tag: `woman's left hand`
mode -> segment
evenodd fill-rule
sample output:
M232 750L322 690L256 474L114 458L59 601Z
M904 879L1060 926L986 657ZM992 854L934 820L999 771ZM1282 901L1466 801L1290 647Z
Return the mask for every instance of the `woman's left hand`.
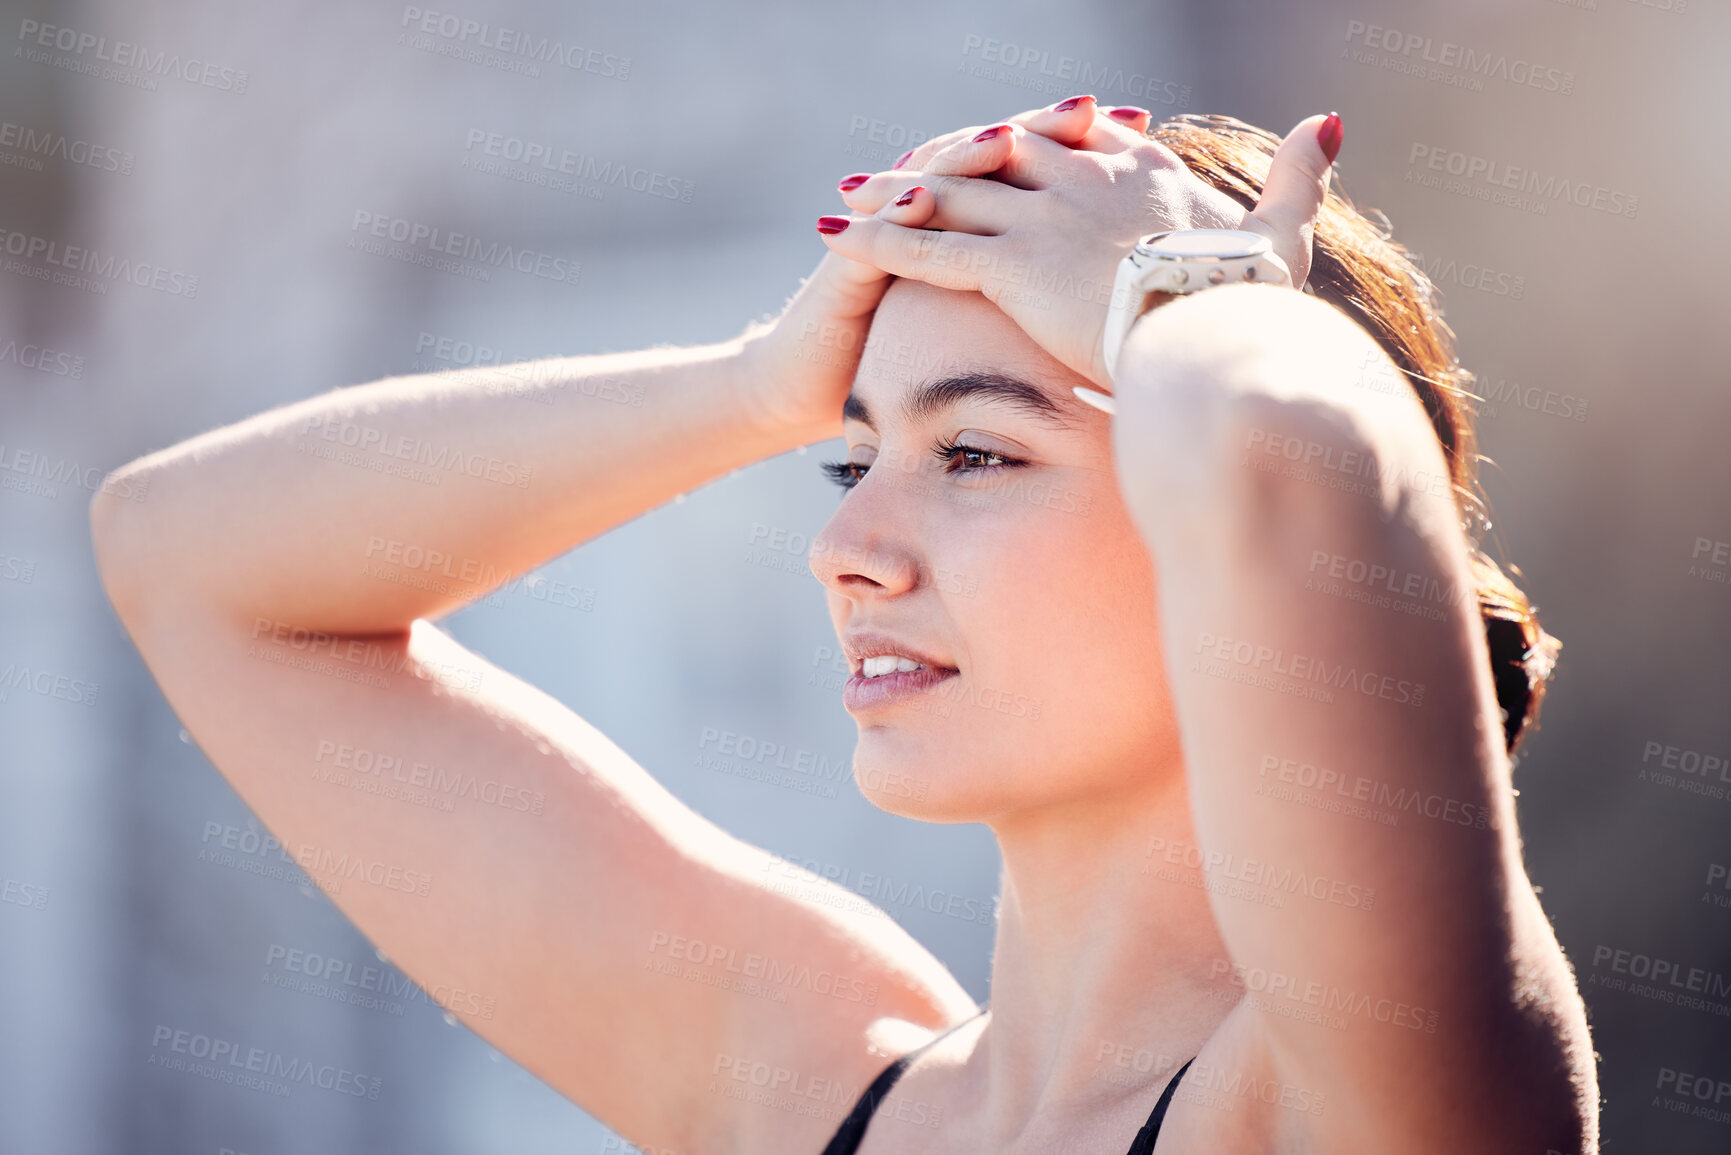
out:
M1112 384L1104 366L1102 336L1117 264L1143 235L1168 229L1235 228L1267 235L1293 275L1293 288L1302 287L1309 272L1313 223L1327 191L1332 162L1318 136L1328 117L1307 117L1288 134L1273 159L1264 193L1252 212L1193 173L1173 151L1104 113L1074 149L1015 122L1001 127L989 143L1007 149L1006 179L928 176L920 170L952 150L981 148L973 135L928 142L897 170L878 173L843 196L856 215L843 230L823 237L832 250L890 273L956 290L982 292L1060 362L1110 393ZM935 212L924 229L898 226L871 215L918 185L935 198Z

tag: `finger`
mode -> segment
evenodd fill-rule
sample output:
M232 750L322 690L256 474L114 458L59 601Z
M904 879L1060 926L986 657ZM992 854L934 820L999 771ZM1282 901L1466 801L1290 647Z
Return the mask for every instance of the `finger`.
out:
M1023 131L1006 122L976 131L972 136L962 136L934 154L928 154L926 163L918 168L908 165L899 170L870 175L864 182L856 182L851 175L839 185L845 202L857 212L876 212L882 205L914 183L928 177L949 176L975 176L994 172L1008 163L1016 147L1016 134Z
M824 300L823 313L846 319L852 319L870 312L891 275L874 265L849 258L837 251L830 251L802 290L819 296ZM817 222L820 234L848 218L820 217Z
M1082 166L1088 163L1076 154L1090 150L1060 142L1029 130L1023 130L1015 139L1014 151L1003 167L991 174L994 181L1022 190L1041 190L1067 185L1076 179ZM1095 131L1091 127L1081 138L1086 139ZM933 163L943 161L941 154Z
M960 291L987 290L991 284L991 271L1000 265L999 254L1004 243L1003 239L904 226L881 215L845 218L820 218L820 236L833 252L857 263L868 265L890 275L920 280L938 287Z
M1045 109L1029 111L1010 118L1011 123L1019 125L1028 131L1063 145L1074 147L1092 128L1098 104L1096 98L1091 95L1079 95L1057 103Z
M1026 191L1063 184L1074 175L1065 166L1072 164L1075 150L1032 131L1011 124L1006 131L987 138L984 132L957 142L931 157L923 168L873 174L860 181L851 175L839 185L845 202L857 212L873 212L916 181L932 181L942 211L949 205L954 191L968 191L977 196L989 196L992 190L981 186L1009 186ZM968 179L990 174L991 182ZM998 197L993 209L1005 202Z
M926 142L910 152L909 158L893 167L892 171L909 172L930 172L933 161L940 155L947 157L943 171L960 175L983 175L993 171L1006 162L1014 150L1016 128L1008 121L982 127L960 130Z
M918 170L936 154L953 145L970 139L993 128L1003 126L1009 122L998 122L994 125L971 126L939 135L917 145L903 154L891 166L891 171ZM990 152L981 155L982 161L989 159Z
M852 211L862 214L878 213L915 188L922 190L923 202L933 203L932 215L924 222L911 222L897 218L897 223L913 223L932 228L984 235L999 235L1026 217L1027 207L1021 191L998 181L962 176L937 176L920 172L875 174L868 183L844 195L844 200Z
M876 304L890 275L876 265L848 258L845 254L832 250L819 266L813 291L824 294L828 302L827 309L839 317L851 318L869 312ZM881 210L879 217L905 228L921 228L930 223L935 207L935 201L930 191L917 186L906 191ZM849 217L819 217L817 225L820 234L840 231L852 223Z
M1273 157L1263 191L1252 214L1279 234L1303 240L1308 248L1310 229L1327 195L1333 162L1320 131L1326 126L1330 127L1333 147L1337 150L1340 137L1339 117L1331 113L1326 116L1318 115L1304 119L1286 136Z
M1136 106L1116 106L1100 108L1095 127L1105 141L1122 142L1126 145L1135 143L1142 138L1153 121L1153 114L1150 110ZM1122 151L1116 148L1109 151Z
M1098 101L1091 95L1085 94L1072 97L1042 109L1024 111L1000 123L1019 125L1030 131L1065 144L1073 144L1091 130ZM892 165L892 169L923 168L930 158L952 145L970 138L986 126L975 126L939 135L908 151Z
M1146 131L1154 116L1149 110L1133 106L1116 107L1096 107L1095 116L1085 125L1078 126L1082 131L1073 131L1061 141L1075 150L1109 153L1118 153L1148 142Z
M971 175L988 175L995 181L1024 190L1035 190L1061 183L1064 179L1066 163L1072 161L1075 150L1070 147L1020 125L1009 125L1005 134L989 143L996 145L1002 139L1010 142L1001 149L1003 156L998 166L983 173L975 173L968 147L975 147L969 142L953 145L932 157L924 172L966 171Z
M928 187L917 183L918 173L902 178L903 187L892 190L894 195L877 198L881 202L868 211L887 221L907 227L926 227L931 221L937 206L936 198ZM856 218L849 217L825 216L818 219L817 229L820 233L829 234L841 231ZM862 214L868 210L855 209Z
M988 228L964 228L973 232L1001 232L1008 219L1004 215L1015 200L991 195L1007 186L1020 190L1039 190L1064 184L1075 178L1076 150L1020 126L1011 126L1009 132L981 143L975 138L959 141L932 157L922 169L874 174L860 182L851 177L842 183L843 199L855 211L872 212L915 182L926 181L937 195L940 213L955 209L964 220L970 212L993 212ZM995 167L988 168L977 159L988 148ZM972 199L965 205L952 201L959 191ZM990 182L971 178L989 174Z

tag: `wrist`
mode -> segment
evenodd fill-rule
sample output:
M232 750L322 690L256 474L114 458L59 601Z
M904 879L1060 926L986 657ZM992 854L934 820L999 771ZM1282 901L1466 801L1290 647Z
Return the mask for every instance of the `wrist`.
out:
M1272 241L1264 232L1240 229L1171 229L1141 238L1117 264L1096 363L1108 382L1118 376L1118 361L1131 330L1140 317L1180 295L1194 295L1231 284L1292 285L1290 271L1284 260L1274 253Z
M1182 363L1191 373L1205 377L1221 372L1229 365L1259 354L1269 334L1246 324L1249 315L1260 319L1269 317L1268 307L1284 317L1287 295L1297 302L1304 294L1290 292L1275 300L1276 286L1230 285L1191 294L1158 294L1163 300L1137 317L1126 336L1117 363L1117 391L1121 396L1137 388L1154 390L1166 375L1160 370Z
M809 379L819 367L788 364L788 354L778 336L776 323L754 323L746 332L728 344L724 376L725 386L737 397L754 434L780 445L780 451L842 436L841 400L821 408L813 403L821 389Z

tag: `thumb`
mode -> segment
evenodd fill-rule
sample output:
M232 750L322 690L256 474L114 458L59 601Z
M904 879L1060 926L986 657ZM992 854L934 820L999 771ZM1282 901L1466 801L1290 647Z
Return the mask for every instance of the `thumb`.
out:
M831 250L826 254L813 275L800 290L799 296L816 299L818 309L830 321L852 321L870 317L894 277L877 266L843 256L839 251ZM900 199L883 205L874 216L907 228L924 227L936 213L935 197L922 185L908 190ZM818 230L829 235L845 230L852 222L851 218L819 217Z
M1301 267L1308 269L1312 224L1328 192L1334 157L1338 154L1343 136L1339 115L1332 113L1305 118L1286 136L1274 155L1264 188L1253 214L1275 234L1278 249L1291 265L1291 254L1300 256L1300 262L1292 266L1296 284L1303 283L1297 278Z

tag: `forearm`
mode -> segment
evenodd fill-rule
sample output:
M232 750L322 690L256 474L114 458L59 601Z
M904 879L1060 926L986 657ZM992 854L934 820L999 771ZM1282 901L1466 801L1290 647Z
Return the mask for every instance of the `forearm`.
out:
M1142 317L1132 328L1121 353L1114 434L1121 479L1145 531L1160 537L1178 533L1194 547L1222 522L1223 506L1240 499L1239 486L1221 483L1255 475L1252 458L1303 474L1317 474L1348 487L1375 488L1387 514L1403 502L1403 516L1423 519L1425 534L1458 533L1459 517L1441 448L1424 407L1396 365L1362 328L1327 303L1287 289L1244 284L1178 298Z
M725 472L832 432L777 427L754 402L743 339L711 346L556 359L454 374L401 377L333 391L199 436L125 466L108 488L140 499L100 494L92 509L104 580L123 615L174 600L248 623L259 618L332 633L361 634L398 631L418 617L435 617L512 577Z
M1556 1073L1579 1061L1586 1026L1555 940L1546 936L1521 861L1509 771L1473 578L1441 447L1419 405L1361 385L1385 382L1391 367L1370 337L1317 301L1254 288L1164 316L1122 374L1116 440L1127 500L1159 575L1160 630L1201 854L1233 877L1307 879L1276 905L1223 894L1210 901L1234 964L1319 988L1361 992L1394 1015L1339 1035L1276 1016L1267 1025L1304 1070L1332 1070L1362 1089L1365 1102L1399 1102L1387 1074L1418 1060L1434 1067L1452 1099L1477 1104L1477 1118L1498 1118L1519 1103L1547 1105L1522 1117L1526 1149L1540 1149L1566 1126L1574 1092ZM1467 1131L1425 1129L1432 1141L1459 1150Z
M1309 837L1304 817L1277 808L1259 815L1242 803L1264 779L1263 755L1295 756L1339 743L1338 772L1353 766L1396 787L1455 799L1495 814L1484 825L1506 825L1505 798L1488 789L1506 768L1475 583L1442 448L1417 397L1361 387L1396 370L1369 336L1326 304L1290 292L1252 288L1231 299L1232 290L1204 293L1149 328L1125 369L1115 438L1126 501L1159 572L1165 645L1177 704L1197 715L1189 748L1221 765L1195 769L1191 786L1221 843L1239 849L1289 842L1300 857L1333 855L1343 845ZM1401 745L1433 730L1421 747L1450 757L1401 757ZM1335 729L1327 720L1364 714L1358 723ZM1380 737L1388 763L1371 769ZM1266 746L1252 757L1242 743Z

